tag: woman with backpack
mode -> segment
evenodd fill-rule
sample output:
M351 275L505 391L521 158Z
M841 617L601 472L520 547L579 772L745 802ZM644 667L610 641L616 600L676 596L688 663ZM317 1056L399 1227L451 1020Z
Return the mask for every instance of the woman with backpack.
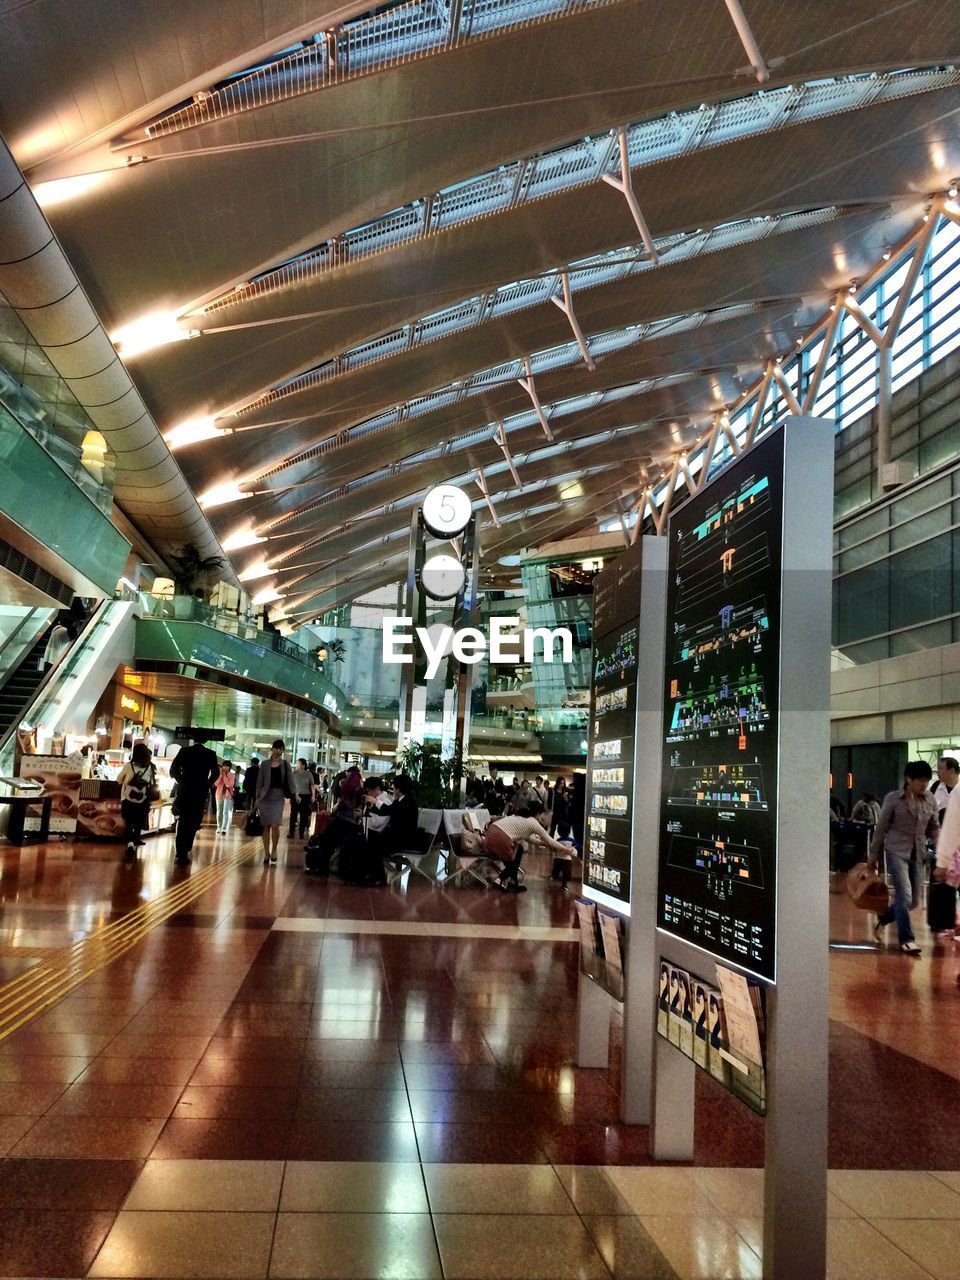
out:
M117 778L121 786L121 814L126 825L126 844L125 861L133 861L136 857L136 849L143 844L142 833L147 826L151 800L157 786L157 775L148 744L139 741L133 748L130 761L123 766Z

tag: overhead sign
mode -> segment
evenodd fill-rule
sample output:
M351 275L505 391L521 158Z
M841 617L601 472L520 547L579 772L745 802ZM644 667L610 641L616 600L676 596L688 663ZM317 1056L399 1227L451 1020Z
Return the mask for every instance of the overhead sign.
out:
M777 791L779 760L780 634L784 434L778 430L679 509L670 519L660 844L658 887L658 924L662 929L766 980L775 980L777 875Z
M225 730L208 728L196 726L179 726L174 729L174 739L179 740L210 741L224 741L226 736Z
M444 484L433 487L426 495L421 506L423 521L430 533L439 538L446 539L456 536L464 530L469 522L472 514L472 502L464 490L454 485Z

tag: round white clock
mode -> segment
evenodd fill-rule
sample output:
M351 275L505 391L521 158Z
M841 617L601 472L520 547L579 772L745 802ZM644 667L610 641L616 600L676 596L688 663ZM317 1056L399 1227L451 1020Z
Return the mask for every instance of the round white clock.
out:
M430 533L439 538L450 538L462 532L468 524L472 514L472 503L465 491L455 485L443 484L434 487L426 495L422 504L423 521Z
M462 591L465 581L465 572L462 563L455 556L445 553L431 556L424 564L420 574L421 585L425 593L434 600L446 600L456 596Z

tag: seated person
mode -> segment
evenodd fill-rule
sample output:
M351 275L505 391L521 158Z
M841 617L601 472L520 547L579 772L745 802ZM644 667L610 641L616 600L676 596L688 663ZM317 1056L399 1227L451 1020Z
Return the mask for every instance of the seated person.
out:
M484 834L484 849L491 856L505 862L497 884L503 890L525 891L525 886L519 886L518 876L523 852L522 842L538 844L553 851L555 855L568 853L569 847L552 838L545 829L542 819L547 815L540 800L529 799L527 815L521 816L516 814L494 820Z
M419 815L413 780L407 774L398 774L393 781L393 802L390 809L389 824L387 833L393 850L401 852L405 850L421 851L421 839L419 829Z

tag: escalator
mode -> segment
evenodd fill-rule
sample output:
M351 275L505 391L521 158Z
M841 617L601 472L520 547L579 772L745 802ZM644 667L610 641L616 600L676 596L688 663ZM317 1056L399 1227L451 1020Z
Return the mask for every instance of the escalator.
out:
M0 687L0 740L6 738L20 723L33 701L45 674L42 661L48 638L47 632L43 631L33 646Z
M134 605L127 601L108 600L100 603L86 621L81 632L55 665L42 672L39 668L49 632L47 625L38 638L31 634L24 655L0 686L0 776L10 776L15 764L16 731L24 721L34 726L42 724L49 734L60 732L83 732L95 705L120 664L131 659L134 651Z

